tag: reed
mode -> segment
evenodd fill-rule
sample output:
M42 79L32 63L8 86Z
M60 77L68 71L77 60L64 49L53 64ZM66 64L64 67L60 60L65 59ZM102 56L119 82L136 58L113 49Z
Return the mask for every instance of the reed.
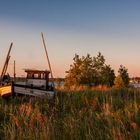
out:
M81 90L59 90L57 96L53 100L29 98L21 99L12 99L8 102L0 98L0 135L1 139L6 140L24 139L57 140L66 140L64 139L73 140L78 140L85 139L83 140L95 139L100 140L105 139L110 140L114 139L118 140L129 139L140 139L140 91L132 89L122 89L94 90L86 90L82 88Z

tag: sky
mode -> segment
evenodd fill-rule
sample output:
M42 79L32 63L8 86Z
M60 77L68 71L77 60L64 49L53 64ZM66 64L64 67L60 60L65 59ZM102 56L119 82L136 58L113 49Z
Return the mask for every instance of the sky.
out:
M11 58L9 63L8 72L13 76L13 62L16 61L16 72L17 76L25 76L24 70L25 68L42 69L48 69L48 66L41 38L40 32L43 32L47 46L47 48L53 71L55 77L63 77L67 74L65 72L70 68L70 64L72 64L75 53L77 54L86 56L88 52L92 56L96 56L99 51L104 55L107 64L110 64L117 74L120 64L124 65L128 70L130 76L140 76L140 62L139 64L140 56L139 54L140 50L140 1L136 0L66 0L1 0L0 3L0 72L2 69L5 58L11 42L13 42L13 47L11 53Z

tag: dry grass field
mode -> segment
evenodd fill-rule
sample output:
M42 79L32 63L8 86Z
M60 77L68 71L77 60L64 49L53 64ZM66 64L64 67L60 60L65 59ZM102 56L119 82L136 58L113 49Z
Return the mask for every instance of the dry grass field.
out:
M140 93L138 90L128 89L109 89L107 90L76 90L78 91L70 90L62 90L58 91L57 95L54 99L49 101L45 99L25 98L18 98L10 99L6 102L4 99L0 99L0 138L4 140L16 140L14 139L23 140L82 140L80 139L89 140L95 139L98 140L117 140L140 139Z

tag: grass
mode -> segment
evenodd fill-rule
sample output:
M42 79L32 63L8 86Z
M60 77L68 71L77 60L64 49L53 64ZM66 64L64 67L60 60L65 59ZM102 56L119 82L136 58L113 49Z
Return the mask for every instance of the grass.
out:
M80 139L87 140L117 140L140 139L140 91L136 90L128 89L110 89L105 91L97 90L90 90L68 91L64 90L58 91L56 98L50 101L43 99L32 99L34 98L26 99L12 99L8 102L0 98L0 138L6 140L16 140L14 139L24 140L82 140Z

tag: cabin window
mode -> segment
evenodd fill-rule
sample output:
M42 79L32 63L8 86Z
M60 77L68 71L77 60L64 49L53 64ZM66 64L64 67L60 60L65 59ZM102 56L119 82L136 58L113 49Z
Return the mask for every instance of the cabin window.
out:
M27 73L27 78L32 78L32 74L31 73Z
M38 74L34 74L34 78L36 79L40 77L39 76Z
M32 79L48 79L49 77L49 73L43 72L27 72L27 78Z
M41 79L44 79L44 74L41 74Z

